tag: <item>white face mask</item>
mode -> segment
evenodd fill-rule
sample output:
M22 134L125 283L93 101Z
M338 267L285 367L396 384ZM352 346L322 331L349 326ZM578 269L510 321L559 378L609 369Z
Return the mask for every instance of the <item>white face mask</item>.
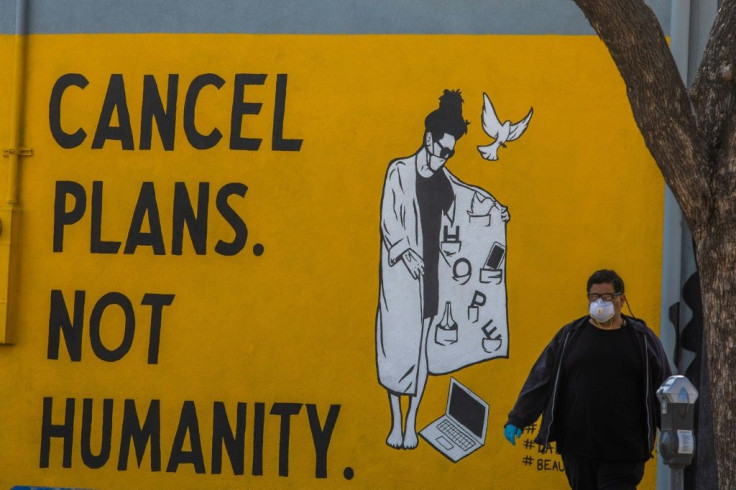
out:
M614 317L615 311L613 303L609 301L605 301L600 298L594 302L590 303L589 310L590 316L600 323L604 323L608 321Z

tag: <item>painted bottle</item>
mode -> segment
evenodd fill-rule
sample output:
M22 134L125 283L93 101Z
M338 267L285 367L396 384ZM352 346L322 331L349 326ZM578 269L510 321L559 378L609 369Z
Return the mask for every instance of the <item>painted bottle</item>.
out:
M445 305L445 309L442 317L440 321L436 326L435 333L435 342L440 345L446 346L457 342L458 338L458 325L455 321L452 314L451 302L447 301Z

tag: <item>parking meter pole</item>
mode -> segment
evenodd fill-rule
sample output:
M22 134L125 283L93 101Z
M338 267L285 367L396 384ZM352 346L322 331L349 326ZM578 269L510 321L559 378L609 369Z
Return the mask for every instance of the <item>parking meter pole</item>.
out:
M670 490L684 490L684 468L671 468L671 479Z
M657 396L660 402L661 412L661 426L659 444L659 451L664 463L671 468L670 490L684 490L684 468L692 462L695 447L694 428L694 405L699 393L686 377L678 375L668 378L657 390Z

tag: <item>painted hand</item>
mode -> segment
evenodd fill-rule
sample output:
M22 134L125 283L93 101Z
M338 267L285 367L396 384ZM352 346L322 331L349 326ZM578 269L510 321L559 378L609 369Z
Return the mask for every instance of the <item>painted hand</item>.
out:
M520 437L522 433L522 429L517 427L512 424L507 424L504 428L504 434L507 440L513 445L515 445L515 439Z
M501 217L502 221L507 222L510 220L510 215L507 208L498 204L499 207L501 211Z
M424 272L424 266L422 258L418 254L409 248L406 252L401 255L401 258L404 264L407 268L414 279L418 279Z

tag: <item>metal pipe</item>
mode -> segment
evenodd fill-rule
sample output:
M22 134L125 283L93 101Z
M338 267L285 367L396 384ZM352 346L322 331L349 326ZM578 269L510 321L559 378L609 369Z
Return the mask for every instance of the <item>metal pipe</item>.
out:
M690 39L691 0L672 0L670 39L670 48L684 83L688 85L688 70Z
M18 179L23 131L23 124L25 89L25 72L27 28L26 24L27 18L27 0L17 0L16 9L16 20L13 79L12 83L11 118L10 136L11 136L10 146L7 151L9 160L8 175L7 204L13 207L18 201Z
M30 150L22 147L24 129L26 52L27 32L27 10L28 4L26 0L16 0L16 17L15 42L11 99L10 146L3 151L8 160L7 200L0 210L0 343L12 343L12 327L15 322L14 297L17 289L18 253L16 244L20 226L19 191L19 179L20 157L30 154Z
M668 186L665 185L663 231L662 281L660 323L660 336L666 351L674 354L677 334L673 329L669 317L669 306L680 300L682 259L682 248L683 216L678 204ZM670 48L674 59L685 84L687 84L689 55L691 0L672 0L670 35ZM674 356L670 360L674 373L678 367L672 363Z
M679 332L675 332L669 318L669 307L680 300L681 294L682 248L683 218L681 210L670 188L665 184L664 200L661 301L660 318L660 337L666 351L674 355L669 359L675 373L678 367L673 364L676 340ZM671 5L670 30L670 49L684 83L687 84L689 59L691 0L672 0ZM672 484L676 482L678 475L673 475L670 469L663 463L661 455L658 455L657 488L661 490L670 489Z

